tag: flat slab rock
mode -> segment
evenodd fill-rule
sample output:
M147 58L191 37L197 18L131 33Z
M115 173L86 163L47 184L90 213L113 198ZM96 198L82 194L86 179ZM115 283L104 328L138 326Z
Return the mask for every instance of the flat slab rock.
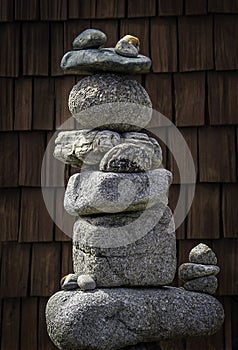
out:
M112 213L144 210L147 206L149 208L160 202L166 206L168 202L167 193L172 180L172 174L168 170L162 169L155 169L147 172L135 173L120 173L93 171L87 171L75 174L70 177L65 194L64 201L65 210L72 215L88 215L100 213Z
M128 132L120 134L114 131L106 130L82 130L77 130L60 132L55 141L54 157L66 164L71 164L72 166L81 167L81 172L89 169L94 170L111 171L120 172L139 172L159 168L162 162L162 151L158 142L154 139L143 133L133 132Z
M174 222L170 209L160 207L155 209L151 208L146 213L145 219L138 217L138 213L127 213L107 215L99 217L82 217L77 220L74 226L73 245L73 260L74 272L79 275L90 275L95 281L97 286L109 287L116 286L161 286L171 284L174 278L176 270L176 242Z
M190 280L196 278L208 276L212 275L216 275L220 272L220 268L218 266L212 265L207 265L192 263L184 263L179 267L178 274L180 279L184 281Z
M124 288L98 289L92 292L74 291L61 291L53 295L49 300L46 307L46 319L49 336L57 347L62 350L114 350L144 342L155 342L160 340L184 337L210 335L218 331L224 320L224 312L221 304L212 296L200 293L186 291L182 288L164 287L160 289L152 288Z
M149 57L140 54L136 57L125 57L117 54L114 48L104 48L102 49L92 49L76 50L67 52L63 57L61 63L61 68L66 71L70 71L74 72L78 74L85 75L91 74L97 72L112 72L128 74L138 74L145 73L149 72L151 65L151 61Z

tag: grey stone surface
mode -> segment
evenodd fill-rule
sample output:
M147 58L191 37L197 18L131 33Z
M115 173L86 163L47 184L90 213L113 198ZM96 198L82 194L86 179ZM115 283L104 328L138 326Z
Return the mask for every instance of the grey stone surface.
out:
M73 291L62 291L55 294L48 301L46 311L47 330L52 340L60 350L81 350L85 349L104 350L112 350L121 349L126 346L131 346L141 342L154 342L165 339L184 337L210 335L218 331L224 320L224 312L221 304L213 297L207 294L186 291L182 288L163 287L165 288L111 288L96 290L91 292Z
M114 213L126 211L133 211L144 210L147 206L148 208L158 203L162 203L166 205L168 201L167 194L172 178L172 174L167 170L161 168L142 173L120 173L93 171L87 171L75 174L70 177L65 194L64 201L65 210L72 215L87 215L101 213Z
M62 287L62 289L66 290L70 290L77 289L78 288L77 279L77 275L75 274L67 274L69 275L65 276L64 280L61 287Z
M216 265L217 263L217 258L215 254L210 247L209 248L206 244L200 243L200 244L196 246L190 251L189 256L189 261L193 263L203 264L208 265Z
M110 129L118 131L130 131L139 130L148 124L152 115L152 103L146 91L136 80L130 79L126 76L106 73L108 74L97 74L83 78L74 86L70 93L68 102L70 111L83 128L94 129Z
M214 294L216 291L218 287L218 282L217 278L213 275L211 276L201 277L188 281L184 284L184 288L191 291L197 291L206 293L210 294Z
M207 276L212 275L216 275L220 272L220 268L218 266L212 265L206 265L191 263L183 263L179 268L179 272L178 270L179 276L179 278L185 281L188 280L194 279L194 278Z
M87 29L82 32L74 39L73 44L73 48L78 49L94 48L98 48L106 43L107 39L107 36L102 31L95 29Z
M124 57L116 53L114 48L105 48L101 49L89 49L70 51L65 53L61 61L61 68L66 71L71 71L78 74L86 75L98 72L113 72L127 74L138 74L145 73L149 72L151 65L151 61L149 57L140 54L136 57Z
M96 288L96 284L93 278L89 275L80 275L79 277L78 275L77 281L79 288L84 291L91 290L95 289Z
M123 171L131 172L138 171L144 171L161 167L162 157L162 151L158 142L154 139L143 133L131 132L120 134L114 131L106 130L101 131L84 129L85 130L77 130L60 132L55 141L54 157L66 164L70 164L73 166L82 167L81 171L84 171L86 167L81 164L93 166L91 170L93 170L114 171L118 172ZM120 147L114 148L120 145Z
M115 52L120 55L127 57L137 57L139 53L137 48L132 44L125 40L121 40L116 44L115 48Z
M97 286L109 287L126 285L135 286L159 286L172 283L176 270L176 241L174 224L170 208L159 207L148 210L145 222L142 223L138 217L138 213L126 213L110 215L90 217L80 217L76 222L74 226L73 245L73 260L74 272L79 275L84 274L89 274L95 281ZM158 221L151 225L156 218ZM105 247L105 241L108 247Z

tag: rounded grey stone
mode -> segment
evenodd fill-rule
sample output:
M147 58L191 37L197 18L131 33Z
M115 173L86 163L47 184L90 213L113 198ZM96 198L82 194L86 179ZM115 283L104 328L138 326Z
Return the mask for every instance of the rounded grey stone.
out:
M68 274L65 279L62 285L62 289L67 290L73 290L78 288L77 279L77 275L73 274Z
M167 205L168 201L167 193L172 180L172 174L168 170L162 169L155 169L147 172L133 173L121 173L94 171L86 171L72 175L69 180L67 186L64 199L64 207L67 212L72 215L88 215L102 213L112 213L134 211L143 210L151 207L159 203Z
M94 290L96 288L96 284L93 278L89 275L79 275L77 279L77 283L81 290L87 291L88 290Z
M120 55L127 57L137 57L139 53L136 47L128 42L129 41L121 40L116 44L115 48L115 52Z
M73 48L78 49L94 48L98 48L106 43L107 39L107 36L102 31L95 29L87 29L82 32L74 39L73 44Z
M70 51L66 53L63 57L61 61L61 67L63 70L82 75L86 75L101 72L111 72L125 74L137 74L146 73L150 71L151 61L149 57L140 54L136 57L125 57L117 54L114 48L103 48L101 49L89 49Z
M191 263L195 263L207 265L217 265L217 258L215 254L210 247L209 248L206 244L200 243L200 244L196 246L190 251L189 256L189 260Z
M84 274L89 274L95 281L97 286L112 287L125 285L136 286L157 286L166 285L172 283L176 270L176 241L174 223L170 209L160 206L161 207L152 208L147 211L147 217L141 228L142 222L138 220L139 212L85 217L79 217L74 226L73 245L73 260L74 272L79 275ZM153 225L149 224L154 221L157 216L159 221ZM120 243L116 245L112 237ZM138 235L138 231L142 229L142 234ZM110 246L105 247L105 240ZM126 226L131 224L129 228ZM122 238L126 236L126 240Z
M196 278L192 280L188 281L184 284L184 288L187 290L194 291L202 292L210 294L214 294L216 291L218 287L218 282L217 278L213 275L212 276L208 276L204 277Z
M218 331L224 320L224 312L221 304L213 297L207 294L186 291L182 288L163 287L165 288L114 288L98 289L88 292L78 291L61 291L53 295L49 300L46 307L46 320L48 333L53 342L60 350L81 350L85 349L104 350L114 350L144 342L156 341L168 339L210 335Z
M70 93L68 102L70 111L82 127L92 129L110 129L118 131L129 131L138 130L146 126L150 121L152 114L152 103L145 89L135 80L129 79L128 77L114 74L95 74L95 75L83 78L73 88Z
M179 278L185 281L188 280L194 279L194 278L207 276L212 275L216 275L220 272L220 268L218 266L212 265L206 265L191 263L183 263L179 268L179 272L178 270L179 276Z

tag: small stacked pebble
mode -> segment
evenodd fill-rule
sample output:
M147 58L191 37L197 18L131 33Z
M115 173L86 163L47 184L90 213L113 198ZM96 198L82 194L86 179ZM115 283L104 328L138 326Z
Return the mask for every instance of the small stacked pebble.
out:
M76 217L73 232L73 272L62 278L61 285L63 290L53 295L47 303L46 312L47 330L54 344L61 350L158 349L157 342L163 339L212 334L218 330L223 322L224 316L222 305L214 298L206 294L189 292L182 288L166 287L173 281L176 270L176 247L175 228L172 214L168 204L168 192L172 179L172 173L162 167L162 152L158 141L140 130L150 122L152 114L152 104L147 92L138 82L130 78L129 74L149 72L151 62L149 58L139 54L139 39L131 35L127 35L120 40L114 48L103 48L106 42L106 35L97 29L88 29L80 34L73 42L73 50L64 55L61 66L64 70L89 75L78 82L73 88L69 96L69 108L73 116L84 129L60 132L56 138L54 156L61 162L79 168L81 171L71 176L68 182L64 200L64 206L67 212ZM181 268L181 276L197 282L202 277L202 291L205 291L205 279L213 278L219 268L209 265L214 260L192 254L190 266Z
M218 287L218 281L216 275L220 272L220 268L217 265L217 258L215 254L210 247L205 244L201 243L191 250L189 254L189 263L182 264L179 268L179 278L186 283L184 283L184 287L186 290L193 291L201 292L210 294L214 294Z

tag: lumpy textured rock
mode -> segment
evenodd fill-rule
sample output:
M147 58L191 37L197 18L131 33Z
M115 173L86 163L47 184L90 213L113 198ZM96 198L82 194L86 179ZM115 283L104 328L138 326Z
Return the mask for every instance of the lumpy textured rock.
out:
M188 281L184 284L184 288L191 291L197 291L206 293L210 294L214 294L216 291L218 287L218 282L217 278L213 275L211 276L207 276L193 279L193 280Z
M87 29L82 32L74 39L73 43L73 47L76 49L96 48L98 48L106 43L107 39L107 36L102 31L95 29Z
M146 219L143 226L137 213L107 215L99 217L82 217L78 219L74 226L73 245L73 260L74 272L79 275L89 274L95 281L98 286L108 287L125 285L136 286L159 286L172 283L176 270L176 241L174 224L170 208L159 207L150 209L147 213ZM157 216L158 220L153 226L151 224ZM109 248L104 246L109 244Z
M47 330L54 344L61 350L79 350L83 349L106 350L115 350L142 342L157 341L170 338L211 335L217 331L223 323L224 315L222 305L212 296L202 293L189 292L181 288L164 287L159 289L153 288L110 288L84 292L79 290L73 291L61 291L52 296L47 303L46 314Z
M202 277L212 275L216 275L220 272L220 268L218 266L210 265L206 265L191 263L183 263L179 268L179 278L180 278L185 281L188 280L199 277Z
M209 248L206 244L200 243L200 244L196 246L190 251L189 256L189 260L191 263L195 263L207 265L216 265L217 263L217 259L215 254L210 247Z
M172 175L168 170L162 169L157 169L142 173L120 173L93 171L87 171L75 174L70 177L65 194L64 201L64 206L67 212L72 215L88 215L102 213L112 213L144 210L147 206L149 208L158 203L162 203L167 206L168 200L167 193L172 179Z
M92 129L96 128L111 129L118 131L130 131L139 130L148 124L152 115L152 104L148 95L144 88L136 81L122 75L109 74L97 74L82 79L72 89L69 96L69 109L72 114L79 122L82 127Z
M92 166L96 165L94 170L125 172L144 171L158 168L161 166L162 158L162 151L160 146L156 140L147 136L146 134L134 132L129 132L121 134L114 131L106 130L77 130L73 131L67 131L59 133L55 141L54 157L66 164L70 164L81 168L82 164ZM81 171L85 170L85 167L82 167Z
M66 53L63 57L61 61L61 68L66 71L70 71L74 72L78 74L86 75L99 72L113 72L127 74L138 74L145 73L149 72L151 65L151 61L149 57L140 54L136 57L125 57L117 54L114 48L105 48L101 49L89 49L70 51Z

